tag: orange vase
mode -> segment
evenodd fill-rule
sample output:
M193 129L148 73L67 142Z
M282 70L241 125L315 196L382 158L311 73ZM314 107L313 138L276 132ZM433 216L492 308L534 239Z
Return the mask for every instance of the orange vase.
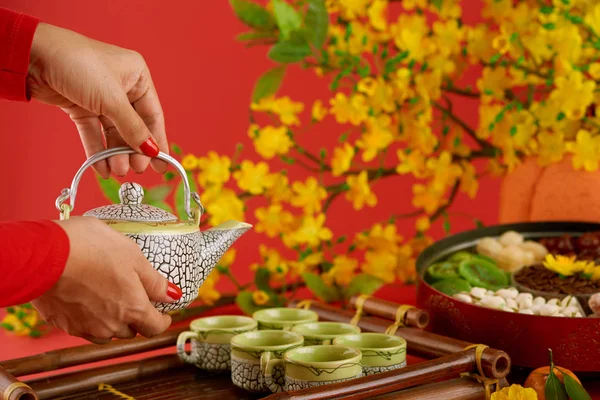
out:
M558 163L545 167L541 167L534 158L528 159L504 178L501 189L500 197L499 223L505 223L536 221L569 221L600 222L600 170L595 172L577 171L572 166L570 155Z

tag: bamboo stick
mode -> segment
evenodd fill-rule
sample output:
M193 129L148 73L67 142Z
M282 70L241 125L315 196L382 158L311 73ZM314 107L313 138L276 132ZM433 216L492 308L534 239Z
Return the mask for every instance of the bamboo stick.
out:
M163 348L175 345L179 334L189 328L185 328L171 329L160 335L150 339L139 337L129 340L114 340L107 344L103 345L92 344L60 349L32 356L0 362L0 366L5 369L14 376L21 376L44 372L52 371L73 366L130 355Z
M4 369L0 367L0 397L4 400L38 400L38 397L31 387L22 382L21 382Z
M159 373L163 373L181 367L183 364L177 355L163 355L142 360L123 363L115 365L93 368L52 377L36 379L28 382L31 387L37 394L40 400L51 398L59 395L63 396L76 393L94 388L101 384L107 384L112 385L141 379Z
M445 355L460 352L473 344L414 328L400 327L395 334L407 340L407 349L409 353L427 358L435 358ZM509 373L511 364L509 356L503 351L487 348L482 353L482 368L486 377L498 379L503 378ZM324 321L347 322L351 321L354 315L353 311L347 311L328 305L314 302L310 304L310 309L318 313L319 319ZM371 317L361 317L357 325L365 332L385 332L391 322L379 318ZM294 300L289 303L288 307L296 307L300 301ZM474 358L476 350L472 349L468 351Z
M366 314L383 318L392 321L396 321L398 309L402 306L397 303L371 297L369 297L362 301L362 311ZM430 319L428 312L414 307L407 310L402 321L400 321L403 325L418 328L425 328L428 324ZM356 310L361 301L360 296L355 295L350 298L350 305Z
M400 390L425 384L438 380L444 380L456 377L463 373L469 373L476 369L476 361L472 351L462 351L432 360L398 369L351 380L296 391L282 392L266 397L265 400L316 400L341 398L348 400L372 399L378 395L396 392Z
M373 400L429 400L433 399L456 400L486 400L485 386L475 380L465 377L451 380L427 384L404 390L375 397ZM500 389L508 385L506 379L502 379L497 385Z

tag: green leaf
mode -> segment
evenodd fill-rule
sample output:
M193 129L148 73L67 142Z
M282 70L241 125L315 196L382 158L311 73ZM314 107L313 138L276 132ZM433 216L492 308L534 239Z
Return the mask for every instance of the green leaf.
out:
M10 314L14 314L15 312L15 308L13 307L7 307L6 310L6 312Z
M563 120L566 116L564 112L560 112L557 116L557 119L555 120L559 121Z
M342 134L339 138L339 142L342 143L346 141L348 137L348 135L349 134L346 133Z
M254 2L246 0L229 0L230 3L236 15L242 22L251 27L262 30L273 30L275 27L275 22L272 15L264 8L258 4Z
M177 189L175 193L175 206L178 217L181 219L187 220L188 218L187 214L185 210L184 195L184 189L183 180L181 180L178 185ZM187 172L187 174L191 192L197 192L197 188L191 172ZM190 198L190 205L192 200Z
M583 387L583 386L574 379L569 375L563 373L565 387L568 395L572 400L593 400L589 394Z
M492 56L489 61L490 64L494 64L500 59L501 55L500 54L496 54Z
M267 308L269 307L259 306L255 304L252 298L252 293L248 291L241 291L236 297L236 303L241 310L247 315L251 315L255 312L261 309Z
M164 179L167 183L168 182L175 178L175 173L171 171L167 171L164 175Z
M509 131L510 135L511 136L515 136L517 133L517 128L514 124L512 127L511 125L510 132Z
M493 91L489 89L486 89L482 92L485 92L483 93L490 96L494 94L494 92Z
M263 74L257 81L254 87L252 95L252 102L256 103L261 99L275 94L279 89L285 75L286 69L286 65L282 65L269 70Z
M250 32L245 32L240 34L236 36L236 40L243 42L265 39L277 39L277 36L275 32L248 31Z
M546 23L542 25L543 28L548 30L552 30L556 28L556 25L553 23Z
M325 159L327 155L327 150L325 148L321 148L320 151L320 157L321 159Z
M516 41L518 38L518 34L519 33L516 32L512 33L509 39L512 42Z
M272 290L269 283L270 279L270 271L266 268L259 268L256 270L255 279L255 284L258 290L261 290L271 294Z
M183 154L183 153L180 147L176 144L171 144L171 148L174 153L180 156Z
M568 396L564 385L560 381L553 371L548 375L545 387L545 393L546 399L551 400L568 400Z
M481 228L485 227L484 223L479 219L475 218L474 221L474 223L477 228Z
M167 203L163 201L155 201L157 202L152 202L146 203L149 205L160 208L168 212L173 213L175 213L174 212L171 206Z
M108 179L103 179L100 175L96 175L98 182L103 193L106 198L114 204L120 204L119 191L121 184L117 180L110 176Z
M282 0L273 0L273 9L276 23L283 37L285 38L289 37L290 33L300 27L302 23L302 19L299 13L289 4Z
M336 240L336 244L339 244L344 242L347 238L346 236L342 236L340 237Z
M377 291L384 283L382 280L372 275L362 273L355 276L350 283L347 289L346 293L347 297L360 294L371 295Z
M441 11L443 3L443 0L431 0L431 4L437 8L437 9Z
M161 184L163 185L158 185L145 190L143 201L144 204L152 204L158 202L164 201L171 192L172 190L172 186L167 184Z
M312 273L303 273L302 277L306 284L309 289L318 297L325 302L332 302L340 299L338 291L334 288L327 285L322 279L319 275Z
M447 236L451 233L451 225L449 217L447 213L444 213L443 216L443 227L444 231Z
M0 323L0 326L6 330L10 332L10 331L14 331L14 327L11 325L7 323Z
M554 9L552 6L545 5L540 8L540 12L547 15L552 13Z
M302 61L306 57L311 54L310 46L306 43L298 43L290 41L283 41L278 43L271 48L268 53L268 57L273 60L282 63L292 63Z
M308 28L310 42L319 50L324 44L327 38L329 18L325 4L325 0L308 0L308 9L305 18L305 23L307 30Z

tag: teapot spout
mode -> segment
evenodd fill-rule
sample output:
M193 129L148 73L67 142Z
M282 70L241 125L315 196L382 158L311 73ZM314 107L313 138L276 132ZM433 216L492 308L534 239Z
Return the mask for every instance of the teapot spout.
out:
M201 238L200 258L205 268L205 274L207 275L219 261L234 242L253 226L247 223L230 220L212 228L200 232Z

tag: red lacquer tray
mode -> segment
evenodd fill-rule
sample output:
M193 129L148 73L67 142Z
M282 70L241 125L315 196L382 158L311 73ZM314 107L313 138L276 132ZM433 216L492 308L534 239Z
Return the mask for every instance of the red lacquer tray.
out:
M541 222L503 225L482 228L454 235L437 242L425 250L416 261L419 278L417 289L417 305L430 313L431 320L427 329L437 333L474 343L484 343L494 348L502 349L510 355L513 365L529 368L537 368L548 364L548 349L552 348L555 363L565 368L580 372L600 372L600 318L575 318L551 317L510 313L465 303L437 291L424 281L423 274L427 266L459 250L473 249L478 239L489 236L498 236L509 230L517 231L527 239L535 239L566 234L577 236L587 232L600 230L600 224L571 222Z

